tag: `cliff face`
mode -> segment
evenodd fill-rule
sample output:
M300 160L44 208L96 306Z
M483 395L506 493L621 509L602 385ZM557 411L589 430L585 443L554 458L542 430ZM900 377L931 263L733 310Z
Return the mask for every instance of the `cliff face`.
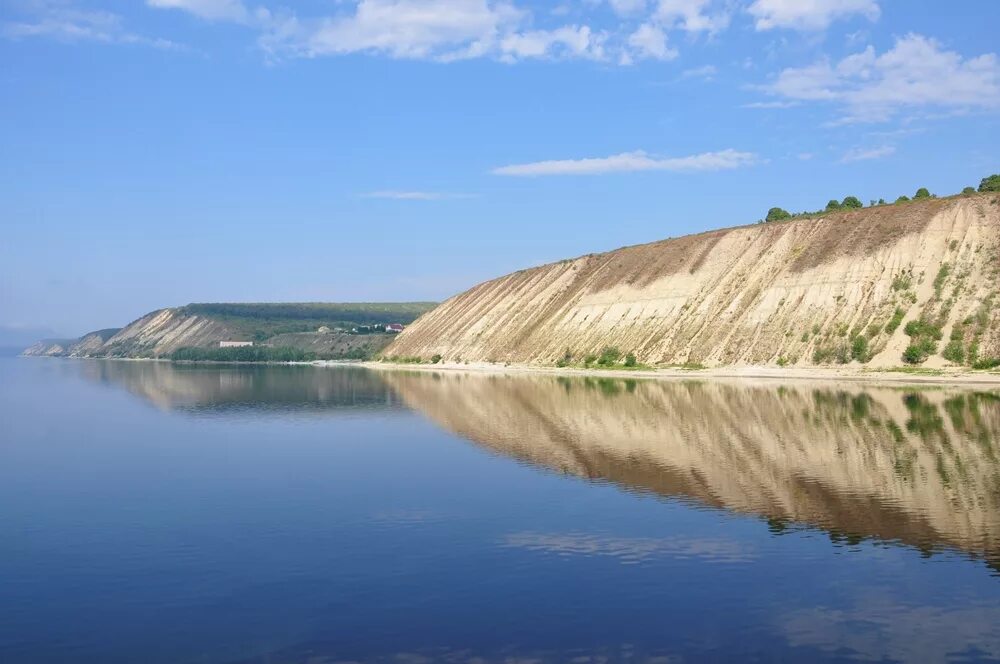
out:
M922 320L926 337L936 343L926 362L932 366L947 363L940 354L955 337L951 356L968 363L1000 356L1000 195L988 194L847 211L816 218L725 229L582 257L518 272L479 285L441 304L403 332L384 354L428 358L438 353L448 360L552 364L569 352L575 363L612 345L648 364L800 364L859 361L878 366L899 365L905 348L921 339L904 333L907 321Z
M157 310L140 318L121 329L111 329L90 333L75 340L61 340L51 343L42 341L25 350L23 354L34 356L87 357L154 357L168 354L181 347L218 345L218 341L233 338L233 332L225 325L215 320L195 315L188 315L181 308Z

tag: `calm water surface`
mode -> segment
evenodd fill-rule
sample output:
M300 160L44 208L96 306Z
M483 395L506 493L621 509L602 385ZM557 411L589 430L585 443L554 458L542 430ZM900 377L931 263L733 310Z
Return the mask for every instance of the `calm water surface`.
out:
M172 366L164 363L0 359L0 662L194 662L487 661L1000 661L1000 395L985 390L875 388L850 385L648 381L385 372L353 368Z

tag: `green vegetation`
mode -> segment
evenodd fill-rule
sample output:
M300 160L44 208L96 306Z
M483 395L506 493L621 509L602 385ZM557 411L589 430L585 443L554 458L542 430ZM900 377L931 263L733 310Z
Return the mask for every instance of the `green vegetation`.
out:
M911 339L910 345L904 350L902 359L909 364L920 364L937 351L937 343L942 337L940 326L929 323L923 320L912 320L905 326L904 331Z
M951 340L942 352L944 358L957 364L963 364L965 357L965 353L963 344L961 340Z
M626 356L624 363L624 366L627 367L632 368L637 366L637 358L634 353L630 352Z
M400 364L422 364L424 363L423 359L417 356L389 356L380 358L380 361L389 363Z
M941 293L943 286L951 272L951 267L949 263L945 262L941 266L934 280L933 285L935 292L935 297L940 300L941 297Z
M890 320L885 327L885 331L891 335L900 325L906 314L905 310L897 306Z
M839 210L841 206L840 202L832 198L827 204L825 208L827 212Z
M909 197L908 197L904 195L900 196L896 199L895 204L900 204L905 203L910 201Z
M982 179L978 191L982 193L991 192L1000 192L1000 174L993 174Z
M842 204L840 204L842 208L857 209L863 208L863 204L857 197L853 196L848 196L843 199Z
M616 347L610 346L606 346L602 351L597 361L601 366L611 366L617 363L622 355L621 351Z
M912 285L912 274L909 272L905 272L895 277L892 283L892 289L895 291L905 291L910 289Z
M818 345L815 349L813 355L813 362L816 364L827 364L834 362L841 364L845 364L849 362L851 358L851 350L846 343L841 342L830 345Z
M409 303L195 303L180 308L179 313L187 315L195 315L213 319L225 324L237 336L241 336L260 342L278 334L316 331L320 326L351 329L355 327L391 323L408 324L433 307L435 303L423 302Z
M961 193L964 195L967 195L976 193L976 189L974 187L968 186L964 188L963 189Z
M789 219L793 216L789 212L779 207L771 207L768 211L765 221L770 222Z
M214 348L184 347L174 351L170 356L171 360L177 362L193 362L202 361L225 362L306 362L322 359L315 353L295 348L285 347L250 346L248 347Z
M913 199L916 200L930 198L933 197L927 188L921 187L915 192Z
M851 355L853 359L863 363L866 363L871 360L872 354L870 347L869 349L868 339L862 336L858 336L853 339L851 346Z
M443 358L440 354L434 354L431 358L431 360L430 360L432 364L436 364L440 363Z

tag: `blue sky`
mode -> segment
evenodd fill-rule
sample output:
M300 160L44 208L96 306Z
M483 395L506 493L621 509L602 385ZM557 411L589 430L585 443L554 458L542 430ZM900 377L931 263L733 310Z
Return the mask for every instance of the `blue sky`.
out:
M520 0L314 0L284 4L235 0L0 0L0 327L42 326L72 334L127 322L151 309L197 301L331 301L443 299L485 279L542 262L756 220L773 204L796 210L820 208L832 197L892 198L920 187L951 194L1000 169L1000 66L995 0L948 3L881 0L579 0L528 3Z

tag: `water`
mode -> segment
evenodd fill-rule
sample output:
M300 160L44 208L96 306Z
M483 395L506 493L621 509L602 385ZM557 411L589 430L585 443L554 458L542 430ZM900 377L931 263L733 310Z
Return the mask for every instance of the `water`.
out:
M2 359L0 371L0 662L30 662L649 661L998 661L1000 655L1000 396L995 392L752 382L680 382L383 372L355 368L171 366L165 363Z

